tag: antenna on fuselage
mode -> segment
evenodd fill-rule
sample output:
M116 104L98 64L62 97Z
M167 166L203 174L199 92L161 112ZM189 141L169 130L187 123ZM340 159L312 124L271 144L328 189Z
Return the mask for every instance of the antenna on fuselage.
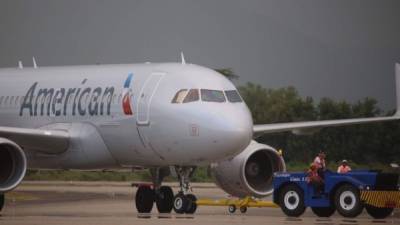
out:
M186 64L186 62L183 52L181 52L181 64L184 65Z
M23 69L23 66L22 61L18 61L18 67L19 69Z
M36 57L32 57L33 64L33 68L36 69L38 68L35 58Z

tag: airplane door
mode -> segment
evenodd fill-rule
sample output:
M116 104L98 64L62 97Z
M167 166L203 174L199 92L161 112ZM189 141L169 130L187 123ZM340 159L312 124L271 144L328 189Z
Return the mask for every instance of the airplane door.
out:
M146 80L139 95L139 97L137 105L137 124L140 125L147 125L147 127L150 123L150 107L153 96L158 86L160 81L164 75L164 73L152 73L150 77Z

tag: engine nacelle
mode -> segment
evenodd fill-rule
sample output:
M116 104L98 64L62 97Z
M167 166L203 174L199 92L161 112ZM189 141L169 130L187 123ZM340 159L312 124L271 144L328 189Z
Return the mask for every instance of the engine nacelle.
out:
M25 154L23 150L15 143L8 139L0 138L0 194L10 191L20 184L24 177L27 169L27 162Z
M275 149L270 146L258 143L256 141L252 141L246 149L238 155L233 158L232 159L220 162L211 166L211 170L217 185L225 191L233 196L238 197L253 196L261 198L272 194L273 188L272 182L274 173L280 171L285 171L286 169L285 163L281 155Z

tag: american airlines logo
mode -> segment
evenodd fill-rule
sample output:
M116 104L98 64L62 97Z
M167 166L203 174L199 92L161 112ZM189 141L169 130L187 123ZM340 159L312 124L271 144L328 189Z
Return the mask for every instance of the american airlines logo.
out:
M132 73L130 74L129 74L127 79L126 80L124 85L124 89L122 95L123 96L122 103L123 110L125 115L132 115L133 113L131 106L131 93L130 86L133 75Z
M20 116L23 116L25 112L28 112L30 116L41 116L48 115L57 116L78 115L83 116L88 115L92 116L99 115L111 115L111 105L113 100L115 89L114 87L84 87L88 79L84 79L81 83L81 87L53 89L55 88L40 88L38 82L35 82L29 89L24 97L20 110ZM131 94L130 85L133 75L134 74L129 74L124 84L123 95L122 108L125 115L133 115L133 111L131 107Z

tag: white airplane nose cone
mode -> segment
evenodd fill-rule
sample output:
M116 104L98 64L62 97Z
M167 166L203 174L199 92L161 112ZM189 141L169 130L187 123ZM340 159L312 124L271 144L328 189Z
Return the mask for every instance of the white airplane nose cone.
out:
M220 120L220 124L216 125L217 128L215 134L215 139L223 140L220 151L224 153L224 157L230 157L238 154L242 151L249 145L253 135L253 125L251 117L247 110L243 110L245 111L240 111L231 115L227 115Z
M247 147L252 139L252 123L248 121L240 119L237 121L232 123L231 126L232 130L227 132L226 133L227 137L225 137L227 141L226 145L229 150L230 147L229 153L234 154L238 154Z

